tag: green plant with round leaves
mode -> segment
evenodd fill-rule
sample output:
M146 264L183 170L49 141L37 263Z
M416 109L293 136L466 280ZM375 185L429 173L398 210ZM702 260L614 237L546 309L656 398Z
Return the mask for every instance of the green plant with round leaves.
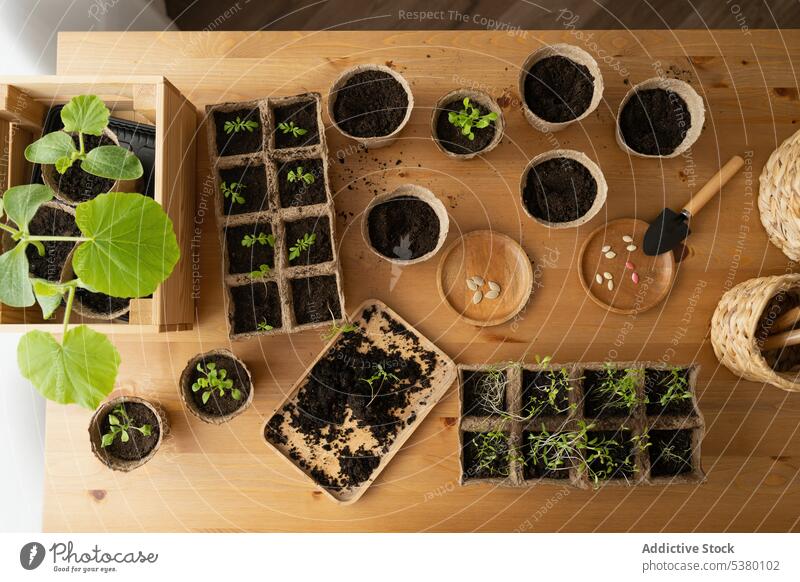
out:
M7 219L0 227L9 234L15 246L0 256L0 302L12 307L29 307L38 303L45 318L50 318L64 302L63 335L60 341L52 334L39 330L29 332L23 336L18 347L18 363L22 374L47 398L60 403L75 403L93 410L113 388L121 359L116 349L106 336L84 325L69 328L70 317L77 287L115 297L131 298L149 296L169 276L181 255L171 221L159 204L147 197L131 193L107 193L75 206L75 218L81 236L40 236L30 234L29 224L41 206L53 199L53 192L45 185L25 185L9 189L3 196L3 210ZM45 249L42 243L50 241L74 242L73 267L76 279L56 283L30 276L26 249L32 246L43 257Z
M125 443L129 441L131 431L135 430L139 432L144 436L151 436L152 432L152 427L148 424L144 424L138 427L134 425L133 419L131 419L126 410L124 404L120 404L114 408L112 412L108 414L109 427L109 431L102 435L101 448L109 447L119 436L121 442Z
M45 135L28 146L24 153L27 160L34 163L54 165L59 174L63 174L78 161L82 170L95 176L115 180L134 180L143 176L143 168L139 159L131 152L125 148L117 145L101 145L86 152L85 135L101 136L108 125L110 112L101 99L95 95L81 95L72 98L62 109L60 114L64 128ZM73 134L78 136L78 147L74 144Z
M203 374L192 385L192 391L196 393L202 391L201 397L203 404L206 404L214 392L218 392L218 396L223 397L226 392L230 392L231 397L237 401L242 399L242 394L239 389L233 387L233 380L228 377L228 371L224 368L217 368L216 363L208 363L205 367L199 362L196 367L197 371Z
M461 130L462 135L466 136L470 141L474 140L475 135L473 129L482 129L488 127L493 121L497 120L498 116L496 112L491 112L481 116L479 107L473 105L468 97L465 97L462 103L464 108L459 111L450 111L448 114L448 122Z

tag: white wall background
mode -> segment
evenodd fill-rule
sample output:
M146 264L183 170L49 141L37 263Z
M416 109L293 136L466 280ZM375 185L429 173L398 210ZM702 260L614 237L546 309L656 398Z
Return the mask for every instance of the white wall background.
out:
M0 74L54 74L56 65L57 33L61 31L151 30L164 30L172 28L161 0L0 0ZM16 349L20 335L0 333L0 532L41 531L43 486L44 482L44 430L45 410L44 401L26 380L19 376L16 361Z

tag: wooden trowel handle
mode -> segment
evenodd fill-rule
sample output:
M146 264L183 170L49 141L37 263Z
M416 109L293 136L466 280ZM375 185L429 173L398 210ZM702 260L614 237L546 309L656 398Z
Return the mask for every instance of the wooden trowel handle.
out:
M782 348L800 344L800 329L796 329L769 336L763 343L760 348L763 350L770 350Z
M696 215L744 165L744 160L739 156L734 156L703 186L694 195L684 207L684 212L688 214L690 217Z

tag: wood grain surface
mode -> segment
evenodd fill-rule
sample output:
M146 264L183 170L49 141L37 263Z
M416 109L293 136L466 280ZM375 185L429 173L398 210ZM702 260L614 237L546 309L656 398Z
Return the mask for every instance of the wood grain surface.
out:
M461 364L553 354L555 361L642 360L700 364L699 403L709 428L702 449L709 482L700 486L576 491L549 486L518 490L458 486L457 396L453 386L358 504L344 508L327 501L261 441L260 425L325 344L316 332L235 343L231 347L253 371L256 392L253 407L227 426L201 424L180 406L176 381L188 357L200 351L228 345L222 302L221 261L213 218L206 140L198 139L196 232L192 244L199 319L192 331L138 337L114 336L123 358L118 388L159 400L171 415L173 436L148 465L126 476L110 472L91 456L87 431L90 411L50 404L47 415L45 529L49 531L517 531L798 531L800 508L800 395L740 380L718 365L707 338L710 316L723 291L750 277L788 272L795 268L766 238L755 207L758 174L773 148L799 128L798 74L800 70L800 32L594 31L592 38L568 31L516 33L484 32L62 33L59 38L59 73L164 74L201 110L209 103L326 90L340 70L358 63L389 63L412 84L417 106L399 142L385 149L361 153L329 127L329 149L345 158L331 167L348 309L373 296L385 302ZM436 260L404 268L394 267L369 253L359 233L360 214L373 195L411 181L429 188L445 203L451 215L450 240L470 230L491 228L517 239L533 260L536 282L530 303L515 319L499 327L477 328L458 321L436 293ZM697 217L672 292L658 307L637 316L614 315L594 304L580 287L577 270L578 253L585 237L605 220L630 216L652 220L664 205L678 207L735 152L745 157L745 167ZM688 155L664 161L627 158L615 144L613 112L629 86L661 71L690 81L707 102L706 129ZM531 50L552 42L573 42L598 55L607 88L599 109L580 124L552 136L535 132L523 118L516 93L518 68ZM599 163L609 183L607 207L577 230L550 231L525 216L518 197L519 176L530 157L558 146L581 150ZM463 162L446 159L429 139L430 109L441 95L460 86L476 86L505 104L506 138L487 158Z

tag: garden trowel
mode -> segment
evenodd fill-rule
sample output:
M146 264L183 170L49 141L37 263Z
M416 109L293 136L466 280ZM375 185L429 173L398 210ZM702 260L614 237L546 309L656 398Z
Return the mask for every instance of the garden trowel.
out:
M650 225L644 236L643 247L645 254L653 256L671 251L690 234L689 221L695 214L701 210L742 167L745 161L739 156L734 156L692 197L680 212L676 212L666 207Z

